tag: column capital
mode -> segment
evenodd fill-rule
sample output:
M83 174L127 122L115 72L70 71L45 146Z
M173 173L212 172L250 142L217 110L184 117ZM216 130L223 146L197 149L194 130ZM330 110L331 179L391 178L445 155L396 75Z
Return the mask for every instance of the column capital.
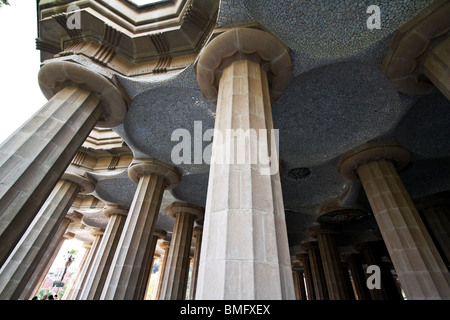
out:
M313 241L303 242L300 244L300 248L305 251L307 251L311 249L317 249L319 248L317 239Z
M307 235L312 238L318 238L316 237L320 234L333 234L338 235L342 232L340 228L332 226L329 226L318 225L311 227L306 230Z
M435 194L431 195L415 199L414 198L414 203L416 207L419 211L421 211L432 208L443 207L449 207L450 209L450 191L444 191L446 192L442 192Z
M155 229L154 233L153 234L153 235L158 237L160 239L164 239L166 237L167 233L166 231L159 229Z
M89 193L93 192L95 188L96 182L94 179L90 178L86 172L76 172L79 170L73 170L70 166L64 173L60 179L65 180L76 184L80 186L80 190L79 193Z
M108 204L104 207L103 212L103 214L107 217L109 218L113 215L120 215L127 216L129 211L129 207L124 206L115 204Z
M341 175L350 180L359 180L357 172L358 167L362 164L369 163L367 162L383 159L392 161L398 170L402 170L409 163L410 157L410 152L398 143L397 141L392 140L390 141L381 141L367 142L343 154L340 158L337 165L337 169Z
M398 28L382 64L381 69L397 90L405 94L412 95L422 95L432 93L435 89L432 83L428 82L435 79L426 79L424 72L426 68L427 59L433 49L437 47L437 44L445 39L444 35L449 32L450 24L450 3L446 0L437 0L430 5L417 15Z
M153 158L149 158L145 159L133 159L133 160L128 169L128 174L131 180L137 183L142 176L151 174L161 176L165 178L166 184L166 189L173 189L178 183L180 179L180 174L176 168L176 167Z
M259 63L268 74L270 91L270 95L272 102L276 101L281 95L288 85L291 77L292 69L292 65L289 53L289 48L278 39L269 33L265 31L252 28L237 28L225 32L213 39L203 50L196 66L197 77L199 86L205 97L216 104L220 78L225 67L237 60L248 59Z
M91 231L90 231L93 236L98 236L103 235L105 230L101 228L92 228Z
M160 242L159 245L161 249L165 250L169 248L171 243L170 241L162 241L164 242Z
M75 234L71 232L66 232L63 236L63 238L67 240L72 239L75 237Z
M165 208L169 216L173 218L175 218L177 214L182 213L188 213L193 215L196 216L196 220L202 219L204 215L204 208L190 203L184 202L173 202Z
M81 223L83 216L83 214L75 210L71 211L66 214L66 218L70 219L72 222L73 223Z
M193 237L196 237L202 234L203 232L203 227L201 226L194 226L193 231Z
M49 99L66 86L75 86L96 93L103 107L103 115L96 125L98 127L104 127L109 128L114 127L122 123L126 116L128 108L126 103L120 92L111 82L101 75L83 66L73 62L63 61L48 61L40 70L38 76L39 85L45 97Z

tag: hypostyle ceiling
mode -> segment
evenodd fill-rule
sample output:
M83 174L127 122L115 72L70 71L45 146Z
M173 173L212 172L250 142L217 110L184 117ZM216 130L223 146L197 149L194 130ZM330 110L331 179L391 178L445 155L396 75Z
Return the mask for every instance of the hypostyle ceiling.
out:
M412 152L411 164L399 174L413 199L419 197L450 189L450 102L438 92L425 96L408 96L397 92L380 70L380 66L396 29L433 1L427 0L378 0L377 4L381 9L381 29L367 29L366 21L370 15L365 11L374 1L368 0L315 1L311 0L239 0L223 0L219 3L214 30L255 22L276 36L290 48L293 65L293 75L289 86L280 99L272 105L274 127L280 131L281 176L289 239L292 248L306 239L305 228L315 224L322 205L334 203L350 207L357 206L369 209L364 193L359 182L351 182L340 176L335 167L339 156L344 152L370 140L396 139ZM118 79L132 100L124 124L113 128L127 143L136 157L154 157L170 163L172 148L180 142L170 140L174 129L184 128L194 135L194 121L201 121L203 131L214 127L215 105L204 98L197 84L194 64L182 70L137 78L119 74ZM180 183L175 189L166 192L159 223L171 232L172 225L165 212L165 206L175 199L205 206L209 166L204 163L177 166L184 173ZM124 172L114 175L97 175L98 183L95 193L103 200L125 205L130 205L136 186ZM347 221L345 228L354 239L370 238L375 225L369 214L369 219ZM337 216L336 223L346 222Z

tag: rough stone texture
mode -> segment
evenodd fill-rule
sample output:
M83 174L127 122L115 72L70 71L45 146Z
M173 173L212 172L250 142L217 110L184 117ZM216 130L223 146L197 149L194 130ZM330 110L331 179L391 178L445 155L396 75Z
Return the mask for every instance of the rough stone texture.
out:
M102 114L102 108L99 104L99 100L90 92L74 87L68 87L59 92L48 102L25 124L2 144L0 150L1 157L0 164L0 241L2 245L0 249L0 265L4 262L43 204L64 171Z
M21 239L0 270L0 299L4 300L13 299L18 299L32 275L34 270L37 266L54 236L76 196L80 188L78 185L72 182L61 180L57 184L52 192Z

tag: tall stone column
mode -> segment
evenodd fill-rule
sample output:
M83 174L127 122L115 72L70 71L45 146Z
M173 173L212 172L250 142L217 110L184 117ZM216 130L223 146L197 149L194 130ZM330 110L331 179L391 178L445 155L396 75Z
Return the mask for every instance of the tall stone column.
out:
M137 183L137 188L114 258L100 299L111 300L131 300L144 299L139 295L143 292L142 286L146 287L148 276L146 272L149 261L149 254L156 223L164 190L174 188L181 177L175 167L154 159L135 159L129 167L128 172L130 179Z
M366 282L366 278L362 264L361 254L353 253L351 254L347 254L342 257L347 263L352 276L353 282L358 300L371 300L371 296L368 288Z
M314 283L308 254L306 253L296 254L297 259L302 262L303 268L304 277L307 294L307 299L310 300L316 300L315 295Z
M72 299L75 300L81 300L81 294L83 289L86 284L89 274L93 267L93 262L97 254L102 238L103 238L104 230L99 228L93 228L90 233L94 236L94 240L90 249L84 265L81 271L80 270L80 275L73 292Z
M29 281L53 238L64 219L66 214L79 192L92 192L95 186L84 177L73 173L66 173L57 184L14 250L5 262L0 270L0 299L19 299Z
M305 242L301 244L302 250L306 251L308 255L311 268L311 272L314 285L314 295L316 300L329 300L329 296L321 258L317 241L312 241L310 242Z
M189 271L191 242L193 231L194 221L203 218L204 212L203 208L193 204L182 202L173 202L166 209L168 214L175 219L175 223L171 243L170 249L168 254L163 281L163 285L160 299L165 300L185 300L187 285Z
M0 244L0 266L3 264L29 226L80 147L94 126L114 127L121 123L125 117L127 109L126 103L116 87L105 78L82 66L68 62L53 62L43 66L39 73L39 84L45 96L50 100L18 130L0 145Z
M435 242L438 250L440 251L442 257L448 268L450 268L450 192L445 192L447 193L438 194L419 199L415 201L416 205L431 236Z
M215 138L213 142L204 226L204 238L198 278L196 299L295 299L279 173L279 166L272 121L271 102L277 100L288 84L291 74L291 64L288 48L267 32L250 28L240 28L225 32L214 39L204 48L197 65L197 75L199 86L206 98L217 104L215 128ZM264 156L270 156L270 162Z
M294 263L292 267L293 279L294 283L294 287L296 298L296 300L307 300L307 299L304 280L303 275L303 270L300 270L300 264L298 263Z
M394 141L387 142L370 142L362 145L342 155L336 167L343 176L353 180L360 179L367 196L379 228L407 299L450 299L450 275L422 221L412 201L398 175L397 171L403 168L409 162L409 152Z
M195 226L193 230L193 237L195 240L195 245L193 262L192 273L191 271L190 291L189 296L190 300L194 300L195 298L197 283L198 273L198 269L200 258L202 240L203 228L200 226Z
M349 300L351 297L344 275L342 265L340 259L340 255L335 238L339 231L334 228L322 226L316 226L308 229L307 232L310 237L317 238L326 282L328 294L330 300Z
M109 218L107 226L97 252L92 263L92 268L90 272L83 288L81 288L82 292L80 296L80 300L98 300L100 296L116 250L125 222L129 209L119 205L106 205L102 213Z
M149 249L148 253L148 257L145 259L148 261L142 278L146 279L146 285L140 287L140 292L136 294L136 299L141 300L145 299L148 289L150 281L151 275L152 270L155 258L155 252L157 244L159 239L164 239L168 233L163 230L157 229L156 229L153 234L151 243Z
M165 241L160 244L160 247L164 250L164 254L163 261L162 260L160 275L157 290L155 297L156 297L156 300L160 300L163 283L164 276L168 257L170 248L170 241Z

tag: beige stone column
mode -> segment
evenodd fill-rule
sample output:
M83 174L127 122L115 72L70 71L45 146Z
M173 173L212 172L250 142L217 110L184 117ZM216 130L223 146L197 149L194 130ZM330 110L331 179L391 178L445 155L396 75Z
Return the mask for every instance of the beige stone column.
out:
M146 286L149 274L147 274L149 261L149 254L156 223L164 190L174 188L179 181L180 175L173 166L154 159L135 159L129 167L128 174L131 180L138 184L117 250L102 293L100 299L111 300L132 300L143 299L141 294Z
M52 192L21 239L0 270L0 299L18 299L25 289L39 263L64 219L66 214L79 192L90 192L94 190L94 185L88 181L85 177L74 173L66 173L56 185Z
M175 223L170 247L166 264L161 293L160 300L185 300L187 285L189 271L191 242L193 231L194 221L203 218L204 212L203 208L193 204L182 202L173 202L166 209L168 214L175 219Z
M39 83L45 96L50 99L38 112L0 146L0 244L0 266L4 263L29 226L80 147L94 126L112 127L121 123L126 115L127 107L120 93L110 81L86 68L72 62L53 62L43 66L39 73Z
M193 264L191 274L189 298L191 300L195 300L196 288L197 287L198 269L200 258L203 229L202 226L195 226L193 230L193 237L195 240L195 247L194 251Z
M382 64L382 70L390 80L394 87L403 93L413 95L422 95L430 93L436 88L450 100L450 22L448 18L450 15L450 3L446 0L435 0L428 7L398 28L390 47Z
M367 286L366 281L366 276L364 270L362 266L362 261L361 254L354 253L350 254L347 254L342 257L347 262L349 270L350 270L357 297L358 300L371 300L371 295Z
M141 292L136 294L137 300L141 300L145 299L148 289L151 278L151 273L153 266L155 258L155 252L157 244L159 239L164 239L168 233L163 230L157 229L156 229L153 234L151 242L148 253L148 257L145 259L148 261L142 278L146 279L146 286L141 286Z
M93 244L92 242L84 242L83 241L82 246L85 250L84 254L78 267L75 276L71 278L64 294L62 298L60 299L65 300L70 300L74 299L74 294L78 284L80 280L81 274L84 269L86 265L86 262Z
M306 253L296 254L297 259L302 262L304 277L307 294L307 300L316 300L315 298L315 294L314 283L308 254Z
M106 205L102 213L109 218L107 227L106 228L97 252L92 263L92 268L88 275L85 284L81 289L82 290L79 300L98 300L101 294L108 273L110 269L111 263L117 248L118 243L125 223L129 208L118 205Z
M277 99L289 83L291 72L291 64L288 48L267 32L250 28L239 28L225 32L215 38L204 48L197 65L197 76L199 85L205 97L216 103L215 137L213 143L204 226L204 238L199 270L196 299L295 299L284 215L284 208L278 169L279 165L272 120L271 103ZM263 155L270 155L271 163L265 162Z
M316 226L308 229L307 232L310 237L317 238L327 287L328 295L330 300L347 300L352 299L346 283L340 258L340 254L336 242L335 236L340 232L334 228L322 226Z
M448 268L450 268L450 192L445 192L447 193L438 194L419 199L415 201L416 205L431 236L435 242L438 250L440 251L442 257Z
M160 275L157 290L155 297L156 297L156 300L160 300L163 283L164 276L168 257L170 248L170 241L165 241L160 244L160 247L164 250L164 254L163 261L162 260Z
M305 242L301 244L302 250L306 251L308 255L311 268L311 272L314 285L314 292L315 300L329 300L329 296L321 258L317 241L312 241L310 242Z
M379 228L407 299L450 299L450 275L422 221L412 201L398 175L397 171L403 168L409 162L409 152L394 141L386 142L372 142L364 144L342 155L337 166L340 173L345 177L355 180L360 179L366 193Z
M81 300L81 294L83 289L86 284L89 274L93 267L93 262L97 254L102 238L103 238L104 230L99 228L92 228L91 233L94 237L94 242L93 242L85 263L80 273L80 276L76 284L72 298L74 300Z

